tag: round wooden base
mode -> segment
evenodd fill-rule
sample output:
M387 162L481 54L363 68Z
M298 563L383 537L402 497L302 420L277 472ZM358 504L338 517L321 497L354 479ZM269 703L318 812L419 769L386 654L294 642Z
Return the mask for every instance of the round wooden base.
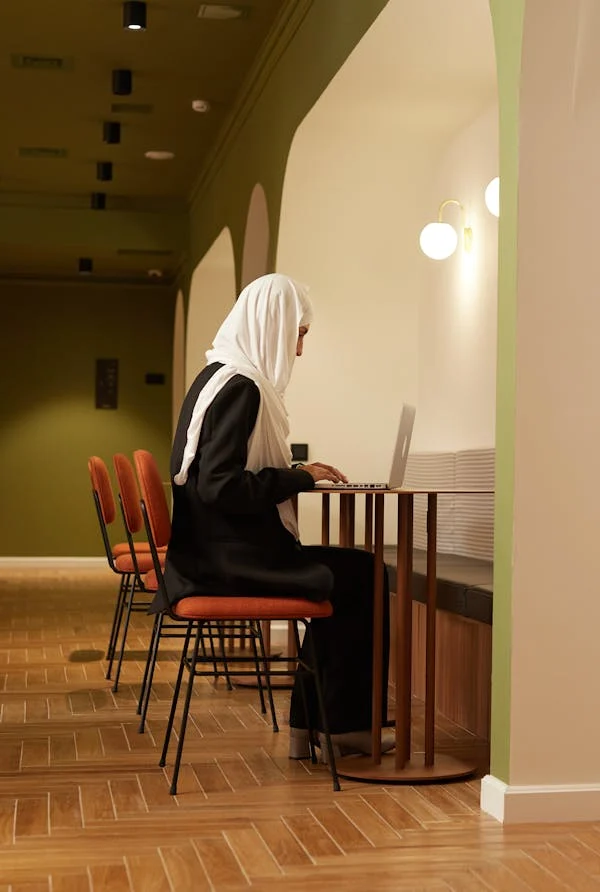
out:
M443 753L436 754L433 766L425 766L423 753L414 754L411 760L401 769L395 767L395 753L382 755L381 764L375 765L371 756L355 756L336 759L337 773L343 778L370 783L385 784L410 784L431 783L444 780L454 780L466 777L476 772L476 765Z
M294 686L294 677L290 675L271 677L271 686L273 690L290 689ZM249 676L235 676L231 675L231 680L234 685L241 687L252 688L257 689L258 686L255 677Z

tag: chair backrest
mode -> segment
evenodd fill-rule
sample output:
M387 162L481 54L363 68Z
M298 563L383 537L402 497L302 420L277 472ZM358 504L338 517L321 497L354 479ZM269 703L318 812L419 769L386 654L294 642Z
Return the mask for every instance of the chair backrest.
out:
M88 461L88 468L94 493L96 493L100 509L103 522L107 526L113 523L116 517L116 508L110 479L108 469L104 461L97 456L91 456Z
M146 450L136 450L133 457L143 501L150 527L150 531L157 549L168 545L171 533L171 524L170 513L162 480L158 467L153 455Z
M143 528L143 518L140 506L140 495L134 469L132 464L127 456L121 453L113 455L113 462L119 490L125 525L130 534L134 535Z
M103 460L97 456L91 456L88 461L88 468L91 481L94 500L102 538L105 549L107 559L111 568L116 572L108 530L108 526L114 522L116 517L116 507L107 466Z

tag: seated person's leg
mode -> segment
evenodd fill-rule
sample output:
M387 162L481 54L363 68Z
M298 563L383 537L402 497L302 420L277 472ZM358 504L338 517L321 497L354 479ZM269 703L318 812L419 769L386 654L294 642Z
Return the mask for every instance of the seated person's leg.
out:
M334 574L334 588L330 596L334 609L333 617L311 621L309 632L315 643L322 675L325 706L330 732L335 735L370 730L372 718L372 647L373 625L373 557L370 553L354 549L315 546L302 549L309 559L327 566ZM389 652L389 595L387 574L384 574L383 693L382 724L387 718L387 675ZM290 724L292 728L302 729L306 727L303 702L298 680L292 694ZM305 685L311 726L321 729L313 680L305 674ZM305 641L302 656L308 658L308 647Z

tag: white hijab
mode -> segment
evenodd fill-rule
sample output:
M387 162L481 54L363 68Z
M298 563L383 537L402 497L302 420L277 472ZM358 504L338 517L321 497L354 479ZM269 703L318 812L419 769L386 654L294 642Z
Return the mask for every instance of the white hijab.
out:
M195 456L205 413L223 386L238 373L256 382L260 392L260 403L256 423L248 444L247 470L255 473L266 467L287 468L291 467L291 451L288 443L289 429L288 417L284 402L285 391L290 379L295 359L299 326L309 326L312 319L312 309L308 296L308 288L281 274L270 274L257 279L244 288L231 311L219 329L213 343L213 348L206 353L207 363L219 362L224 364L210 379L200 392L189 424L181 468L173 480L179 486L186 482L189 468ZM278 505L281 522L297 539L299 532L291 500Z

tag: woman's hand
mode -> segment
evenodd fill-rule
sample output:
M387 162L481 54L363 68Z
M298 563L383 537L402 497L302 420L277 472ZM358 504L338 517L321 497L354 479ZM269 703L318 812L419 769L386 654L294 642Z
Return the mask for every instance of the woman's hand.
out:
M315 482L324 480L336 483L348 483L347 477L335 467L319 462L314 462L310 464L302 464L300 469L307 471L313 478Z

